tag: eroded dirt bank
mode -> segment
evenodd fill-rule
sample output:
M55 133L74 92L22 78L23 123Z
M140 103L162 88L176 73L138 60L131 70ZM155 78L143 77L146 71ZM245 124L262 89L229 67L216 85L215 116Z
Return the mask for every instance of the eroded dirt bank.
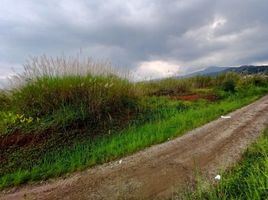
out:
M2 191L0 195L0 199L6 200L21 199L90 199L98 200L99 199L162 199L171 197L172 193L177 191L187 181L191 180L197 168L209 178L213 179L220 170L230 166L239 159L246 147L256 139L268 124L268 95L259 100L243 108L229 114L232 119L218 119L188 133L183 136L168 142L158 145L153 146L119 161L112 162L70 175L69 177L52 180L39 184L24 186L17 189Z

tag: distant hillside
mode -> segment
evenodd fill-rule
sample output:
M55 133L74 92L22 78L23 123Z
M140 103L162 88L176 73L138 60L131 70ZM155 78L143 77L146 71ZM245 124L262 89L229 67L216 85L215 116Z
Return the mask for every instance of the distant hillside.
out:
M211 74L213 73L217 73L220 72L229 68L230 67L220 67L212 66L214 67L210 67L203 69L203 70L191 73L184 76L182 77L191 77L201 75L199 76Z
M256 74L260 73L264 74L268 74L268 65L260 66L249 65L245 65L243 66L237 67L233 67L225 70L221 72L224 72L222 73L229 72L234 72L248 74Z
M186 75L183 77L191 77L199 75L202 76L215 76L222 73L233 72L239 73L242 74L256 74L260 73L264 74L268 74L268 65L261 66L247 65L242 65L244 66L236 67L210 67L203 70Z

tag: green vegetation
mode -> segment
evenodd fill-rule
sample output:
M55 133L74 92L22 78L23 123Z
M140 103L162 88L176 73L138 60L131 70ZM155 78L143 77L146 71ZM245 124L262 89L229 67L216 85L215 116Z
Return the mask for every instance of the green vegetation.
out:
M189 199L202 199L215 200L219 199L228 200L257 200L268 199L268 129L266 129L263 136L254 144L250 147L244 155L242 160L231 170L224 173L223 177L219 183L215 186L211 186L208 188L202 189L198 189L194 194L189 194L184 198ZM205 183L200 181L199 186L201 188L201 185Z
M197 77L185 79L168 79L156 81L133 83L121 74L115 72L106 64L94 64L89 60L85 60L61 57L57 59L43 57L34 59L25 66L25 72L17 77L16 87L0 93L0 144L0 188L16 185L31 181L47 179L119 158L151 145L156 144L181 135L190 130L255 100L268 92L268 80L266 76L259 75L253 76L243 76L231 73L213 77Z
M131 113L135 114L137 109L137 94L135 90L134 85L127 81L113 76L105 77L88 75L84 77L78 76L52 77L42 77L19 88L12 91L11 90L10 101L11 110L15 113L36 119L40 119L38 124L37 122L32 126L21 126L20 129L24 132L41 131L45 131L46 129L61 130L65 129L69 126L72 128L82 126L108 126L113 119L117 120L119 117L130 118ZM2 134L10 134L18 129L18 124L14 124L17 126L11 126L9 131L3 131Z

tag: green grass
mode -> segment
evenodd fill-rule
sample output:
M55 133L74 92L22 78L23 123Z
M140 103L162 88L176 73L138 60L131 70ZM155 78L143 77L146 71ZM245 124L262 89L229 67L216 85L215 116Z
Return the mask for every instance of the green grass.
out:
M58 149L46 153L36 162L32 163L25 168L17 168L13 171L5 174L0 177L0 188L16 185L31 181L42 180L62 175L69 172L83 169L87 167L113 160L132 153L145 147L165 141L183 134L192 129L208 122L218 117L223 114L231 111L249 103L255 100L265 93L268 89L258 88L260 89L255 88L245 93L240 93L231 95L227 98L217 103L211 104L207 102L199 102L193 107L177 113L173 116L164 120L152 121L154 122L143 124L145 125L132 126L124 130L119 133L105 136L92 140L88 140L83 142L77 143L71 146Z
M207 188L198 190L200 190L190 194L190 193L185 196L185 199L193 199L224 200L259 200L268 199L268 129L266 129L262 137L254 144L249 148L243 156L243 159L231 170L224 173L220 182L215 186L211 186ZM201 188L204 183L201 180L198 187Z
M25 71L12 80L16 86L8 90L0 91L0 140L8 142L0 146L0 188L17 185L31 181L42 180L54 177L119 158L137 151L154 144L160 143L183 134L192 129L208 122L224 114L251 102L268 92L268 77L264 75L244 76L231 73L213 77L196 77L184 79L166 79L162 80L136 83L130 81L126 75L117 72L107 63L94 63L88 58L82 59L79 54L76 58L69 57L48 58L44 56L30 60L25 66ZM216 102L210 102L203 100L195 102L184 102L175 100L179 95L196 94L201 96L212 95L218 97ZM13 143L19 138L19 143Z

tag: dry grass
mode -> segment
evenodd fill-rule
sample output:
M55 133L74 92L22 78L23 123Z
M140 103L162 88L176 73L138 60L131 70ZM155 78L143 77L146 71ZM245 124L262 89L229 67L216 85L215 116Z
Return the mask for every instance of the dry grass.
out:
M129 72L121 70L115 69L110 62L106 61L100 61L96 62L90 57L84 56L80 53L75 56L66 56L64 55L56 57L53 57L45 55L33 57L30 57L23 66L24 69L22 73L18 73L10 78L13 88L16 87L21 86L30 81L34 81L40 78L47 77L51 78L54 77L79 76L81 77L88 76L103 76L101 77L114 76L119 77L125 79L129 79L130 75Z

